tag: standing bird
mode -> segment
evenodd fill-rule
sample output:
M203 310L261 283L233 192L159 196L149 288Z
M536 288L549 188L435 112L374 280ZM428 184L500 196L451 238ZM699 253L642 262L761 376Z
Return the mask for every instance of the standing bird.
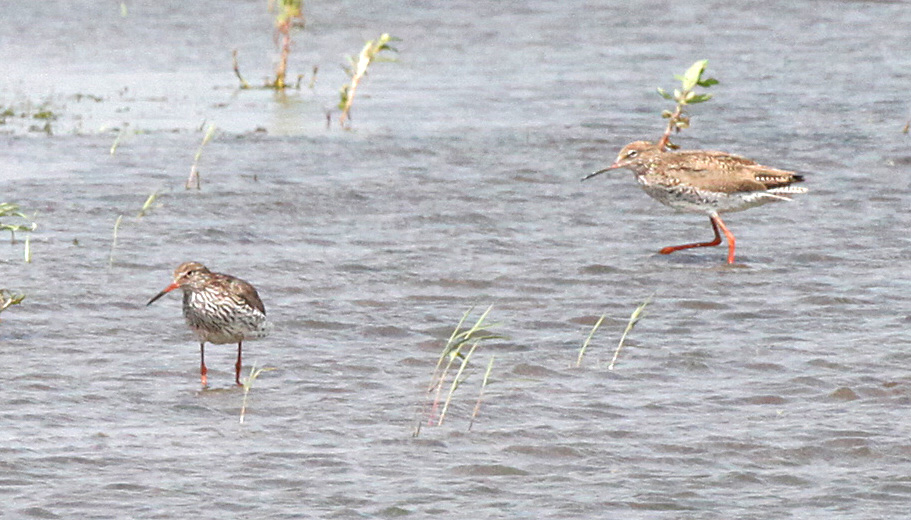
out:
M716 246L721 243L719 227L728 240L728 263L733 265L735 256L735 238L720 218L719 213L743 210L777 200L791 200L787 195L805 193L808 189L791 184L803 181L803 177L793 172L766 167L746 158L715 151L692 150L680 151L665 151L655 144L647 141L636 141L625 146L611 166L595 172L583 178L585 180L612 169L626 168L634 172L637 180L647 194L668 206L685 211L708 214L715 234L714 241L665 247L658 252L665 254L688 248Z
M200 342L201 365L200 370L202 387L207 387L207 369L205 363L204 348L206 342L217 344L237 343L238 347L235 368L235 383L240 386L242 346L244 340L265 337L268 328L264 306L255 288L247 282L229 275L212 272L203 265L196 262L186 262L177 267L173 274L174 282L148 301L148 306L170 291L180 288L183 292L183 313L188 326L195 334Z

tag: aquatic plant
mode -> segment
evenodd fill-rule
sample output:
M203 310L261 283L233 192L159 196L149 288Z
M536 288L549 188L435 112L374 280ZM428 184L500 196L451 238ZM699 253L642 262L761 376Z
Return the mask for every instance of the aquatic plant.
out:
M37 228L37 224L21 211L18 205L10 203L0 203L0 219L5 219L0 221L0 231L9 231L11 235L11 244L16 244L16 239L15 234L17 231L28 232L33 231ZM14 223L9 223L9 218L13 219Z
M296 21L302 27L304 23L302 8L302 0L270 0L270 8L277 7L276 12L275 25L277 34L281 36L281 52L279 61L276 66L275 79L272 85L275 89L284 89L287 69L287 62L291 47L291 30Z
M121 127L111 146L109 153L112 157L116 152L117 148L118 148L121 141L125 136L128 128L128 123L124 123Z
M637 306L637 307L632 313L615 351L611 362L607 368L612 371L618 358L618 357L628 335L639 321L643 318L645 308L650 304L654 294ZM580 367L585 353L595 333L602 324L607 314L603 314L596 322L581 347L576 360L575 367Z
M189 176L184 187L188 189L194 188L198 190L201 188L198 166L204 146L212 139L216 130L216 126L213 124L209 124L202 140L196 152Z
M292 35L292 29L297 27L303 28L305 22L303 14L303 0L270 0L268 9L275 14L274 21L276 42L280 41L280 57L275 69L275 79L266 83L263 87L278 90L283 90L288 87L286 82L288 58L291 51ZM237 52L236 48L232 53L234 72L240 82L240 89L249 89L253 87L245 80L240 72L237 57ZM303 75L298 75L295 88L299 89Z
M674 101L676 105L674 111L666 110L662 111L662 117L668 120L665 131L658 143L659 149L674 148L678 147L669 141L671 134L689 127L690 119L686 112L687 106L704 102L712 98L712 94L695 92L696 87L708 88L719 83L715 78L702 78L708 62L707 60L701 60L696 62L682 75L673 76L681 82L681 87L674 90L672 94L659 87L657 91L663 98Z
M350 110L354 100L357 88L360 82L367 73L368 67L375 61L396 61L395 58L379 55L384 51L399 52L388 44L392 41L400 41L387 33L383 33L378 39L367 41L356 59L348 55L349 66L344 67L350 81L340 88L340 100L338 107L342 112L339 122L342 127L347 129L350 116Z
M143 205L137 214L136 218L141 218L149 213L151 210L155 201L156 201L158 194L157 190L151 193L148 197Z
M435 366L427 392L433 396L429 411L426 415L428 425L442 425L451 402L456 390L465 379L464 372L477 348L485 341L493 339L502 339L506 337L489 331L498 324L489 324L485 322L493 307L491 304L472 326L466 329L462 328L474 307L465 312L453 331L442 351ZM478 412L484 389L487 385L493 364L493 357L490 358L472 418L472 423ZM459 366L449 385L448 393L442 403L442 408L437 418L436 412L440 407L443 389L446 385L449 373L458 358L460 361ZM425 414L422 414L412 435L419 436ZM462 352L470 344L466 353Z
M0 313L1 313L11 306L20 304L25 298L25 294L21 294L12 292L6 289L0 289Z
M487 368L485 372L476 403L472 413L468 428L470 432L480 408L485 389L489 380L489 377L493 367L495 356L492 355L489 360Z
M607 314L602 314L602 316L598 319L587 337L584 341L579 351L576 362L575 366L580 367L587 348L591 341L595 333L600 326L603 322Z
M264 367L257 369L255 362L251 368L249 376L243 380L243 397L239 420L240 425L244 423L248 397L249 392L252 388L254 383L261 373L263 372L275 370L275 368L269 367Z
M641 319L646 308L650 303L654 295L650 296L633 311L630 317L626 327L621 337L612 359L608 367L608 370L613 370L621 349L629 333Z

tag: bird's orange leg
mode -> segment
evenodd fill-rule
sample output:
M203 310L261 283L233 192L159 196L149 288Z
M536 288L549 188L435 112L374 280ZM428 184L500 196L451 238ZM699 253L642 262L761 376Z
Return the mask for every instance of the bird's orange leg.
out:
M720 221L719 218L716 224L717 215L710 217L713 229L715 235L713 240L709 242L687 244L676 246L669 246L664 248L659 251L660 254L669 254L680 250L699 247L705 247L716 246L721 243L721 237L719 231L718 224L720 224L726 235L733 239L732 235L729 235L729 232Z
M200 368L201 384L203 388L207 387L207 369L204 360L204 342L201 342L200 346L201 362Z
M725 235L728 243L729 252L727 261L729 265L734 263L736 241L734 236L725 225L718 215L715 214L711 217L713 222L713 226L717 223ZM716 228L716 237L717 235L717 226Z
M235 370L236 370L235 379L237 385L242 387L242 383L240 381L240 374L242 365L241 362L242 344L242 340L238 344L237 361L236 359Z

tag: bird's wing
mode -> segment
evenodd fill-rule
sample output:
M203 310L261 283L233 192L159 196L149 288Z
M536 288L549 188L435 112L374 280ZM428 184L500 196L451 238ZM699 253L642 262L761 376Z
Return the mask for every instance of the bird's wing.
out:
M240 302L258 310L264 314L266 313L264 305L255 288L247 282L236 278L231 280L232 289L231 294L238 298Z
M669 177L678 179L680 183L708 191L727 193L766 191L766 185L759 181L745 169L742 167L725 170L714 167L701 166L692 164L678 164L667 168L666 173Z
M800 182L804 178L789 171L766 167L746 158L721 152L707 151L699 153L678 152L681 159L667 169L669 174L697 187L728 193L764 191L768 189L787 186L795 182Z

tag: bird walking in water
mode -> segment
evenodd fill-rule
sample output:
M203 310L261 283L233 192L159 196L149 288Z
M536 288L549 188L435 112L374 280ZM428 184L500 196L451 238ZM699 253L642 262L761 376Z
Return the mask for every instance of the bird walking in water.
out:
M665 247L659 251L662 255L688 248L716 246L721 243L720 228L728 242L728 264L734 264L736 240L720 218L719 213L739 211L778 200L791 200L788 195L806 193L806 188L792 185L803 181L803 177L793 172L767 167L745 158L716 151L691 150L681 151L665 151L659 145L645 141L638 141L625 145L612 165L586 176L584 180L613 169L624 168L631 170L646 193L667 206L686 211L708 214L715 234L713 241Z
M265 336L268 328L264 306L255 288L248 282L226 274L212 272L203 265L196 262L186 262L177 267L172 275L174 282L148 301L148 306L170 291L180 288L183 292L183 313L188 325L200 342L200 373L202 386L207 387L207 371L204 352L206 343L220 344L237 343L238 347L235 368L235 383L240 386L242 341Z

